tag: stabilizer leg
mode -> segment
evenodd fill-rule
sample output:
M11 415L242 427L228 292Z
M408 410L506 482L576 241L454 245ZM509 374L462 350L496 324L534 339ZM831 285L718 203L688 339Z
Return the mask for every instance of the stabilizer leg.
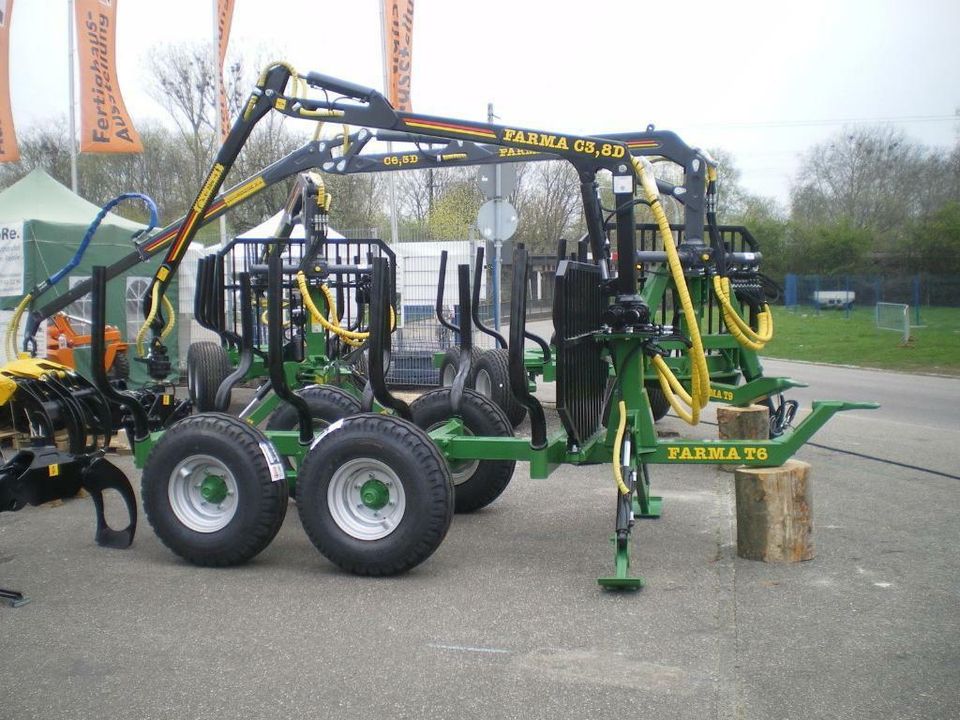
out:
M634 522L633 499L637 482L636 471L628 467L624 467L623 472L626 484L630 492L626 494L618 492L616 527L615 535L611 539L615 547L615 575L608 577L598 578L598 584L605 589L616 590L636 590L644 586L644 579L640 576L631 577L629 573L630 565L630 535Z

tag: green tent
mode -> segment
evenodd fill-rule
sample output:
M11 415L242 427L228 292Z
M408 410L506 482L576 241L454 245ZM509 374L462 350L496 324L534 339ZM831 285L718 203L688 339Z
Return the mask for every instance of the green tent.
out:
M44 170L37 168L0 194L0 332L5 335L11 312L26 293L67 264L76 252L88 226L101 209L77 195L47 174ZM134 249L132 235L146 226L109 213L100 225L79 265L43 296L38 305L45 304L91 274L93 265L111 265ZM123 339L132 344L142 321L140 299L163 256L159 255L151 260L137 265L109 282L107 292L107 322L119 328ZM66 308L67 315L88 319L90 315L90 295ZM138 385L147 379L144 364L132 361L131 382ZM176 332L168 338L167 344L172 358L177 358ZM174 281L167 294L172 303L177 307L177 289ZM37 333L39 355L45 352L46 338ZM84 364L84 353L76 353L81 371ZM81 333L88 333L89 325L75 328ZM135 348L131 347L131 360L136 356Z

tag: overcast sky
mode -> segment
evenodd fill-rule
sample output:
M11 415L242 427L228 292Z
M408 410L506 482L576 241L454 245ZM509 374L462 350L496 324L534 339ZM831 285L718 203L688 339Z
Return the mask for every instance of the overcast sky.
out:
M493 102L500 121L538 129L580 133L638 130L650 124L677 132L691 145L731 151L749 190L785 200L801 152L853 123L893 123L917 142L944 147L955 144L960 128L960 0L750 0L697 0L654 2L638 0L483 0L416 0L412 105L417 112L479 120L485 119L487 102ZM253 49L263 57L287 59L300 71L314 70L382 89L379 0L237 0L229 53ZM67 0L15 0L11 30L11 75L13 111L18 130L67 115ZM118 70L122 92L134 121L164 114L145 91L145 53L156 43L191 40L212 42L212 0L118 0Z

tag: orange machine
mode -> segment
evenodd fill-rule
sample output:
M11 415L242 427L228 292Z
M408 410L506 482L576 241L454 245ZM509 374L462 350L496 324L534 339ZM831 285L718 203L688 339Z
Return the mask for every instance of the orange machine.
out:
M70 317L63 313L57 313L49 318L47 329L47 358L68 367L75 368L74 348L89 347L91 343L91 336L78 334L73 327ZM107 325L104 332L105 346L105 369L119 379L127 379L129 375L128 343L122 341L119 329L115 326Z

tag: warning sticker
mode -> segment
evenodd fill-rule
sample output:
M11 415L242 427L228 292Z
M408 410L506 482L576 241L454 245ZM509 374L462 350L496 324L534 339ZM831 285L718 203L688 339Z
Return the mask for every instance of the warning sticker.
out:
M259 445L262 453L267 463L270 470L271 479L274 483L285 479L285 470L278 454L272 444L268 442L260 442Z

